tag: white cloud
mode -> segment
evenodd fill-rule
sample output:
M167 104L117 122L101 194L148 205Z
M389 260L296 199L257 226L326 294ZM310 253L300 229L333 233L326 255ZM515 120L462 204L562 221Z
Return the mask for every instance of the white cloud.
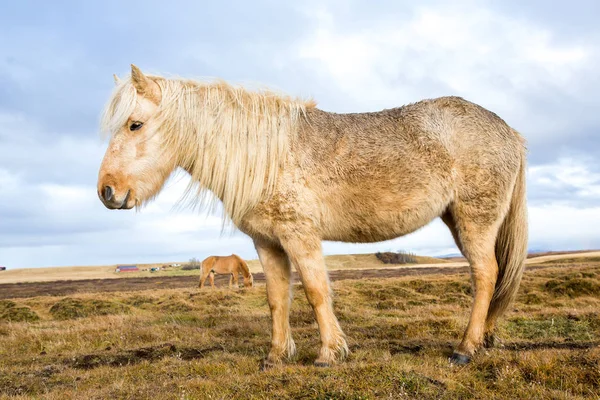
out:
M600 237L597 232L600 225L600 207L578 208L566 205L549 204L529 208L530 220L530 248L557 249L596 249L600 247Z
M338 26L334 11L321 7L313 15L319 26L314 33L301 40L296 51L300 60L311 66L323 81L332 81L340 91L352 101L345 104L352 111L365 111L398 106L428 97L455 94L479 103L497 113L523 132L533 141L539 141L564 129L569 123L563 115L540 114L527 97L529 93L553 91L569 96L582 89L581 74L589 69L597 57L597 49L577 43L559 43L553 33L544 28L469 4L449 6L419 7L407 21L398 15L383 16L366 27L348 32Z
M534 166L530 167L528 177L530 185L530 190L535 204L560 204L574 207L580 205L588 207L592 204L600 204L600 173L591 167L598 165L593 160L564 157L553 163Z

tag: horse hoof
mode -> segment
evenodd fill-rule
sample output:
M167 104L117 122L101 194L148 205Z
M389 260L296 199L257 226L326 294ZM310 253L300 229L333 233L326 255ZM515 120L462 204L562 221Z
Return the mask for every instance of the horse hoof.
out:
M471 360L471 358L472 357L455 352L452 355L449 360L451 364L458 365L464 365L468 364Z
M324 368L328 368L332 365L328 364L330 363L324 362L315 361L314 364L315 367Z

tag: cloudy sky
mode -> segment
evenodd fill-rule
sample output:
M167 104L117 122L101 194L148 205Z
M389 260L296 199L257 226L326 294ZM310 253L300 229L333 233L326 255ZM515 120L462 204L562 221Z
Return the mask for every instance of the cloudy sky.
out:
M275 0L233 1L22 1L3 4L0 10L0 265L16 268L64 265L92 265L132 262L176 261L235 252L247 258L257 257L249 239L240 233L220 236L220 218L174 207L188 179L182 174L174 177L155 202L139 212L108 211L98 200L95 187L99 165L107 145L98 134L99 114L113 87L112 74L126 75L132 62L148 72L174 74L187 77L219 77L237 83L261 83L294 95L314 97L323 110L342 112L376 111L435 96L460 95L497 113L527 138L529 145L528 191L531 229L530 249L600 249L600 26L597 22L600 5L596 0L560 2L534 1L319 1L285 2ZM439 220L417 232L393 241L368 245L324 243L326 254L401 249L432 255L457 252L449 233Z

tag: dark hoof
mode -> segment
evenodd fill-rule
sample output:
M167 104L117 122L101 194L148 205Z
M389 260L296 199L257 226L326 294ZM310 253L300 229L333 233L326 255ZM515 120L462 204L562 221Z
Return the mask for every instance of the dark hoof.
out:
M315 367L324 368L329 368L331 365L329 363L325 362L321 362L315 361L314 364Z
M458 365L464 365L468 364L471 360L471 358L472 357L455 352L452 355L449 360L451 364Z

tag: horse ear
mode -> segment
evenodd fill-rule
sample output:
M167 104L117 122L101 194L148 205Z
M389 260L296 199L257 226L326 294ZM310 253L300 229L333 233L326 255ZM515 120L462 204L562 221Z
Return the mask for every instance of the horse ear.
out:
M138 67L131 63L131 70L132 82L137 91L141 94L144 94L147 90L149 86L149 82L147 78Z
M117 86L120 82L120 78L115 74L113 74L114 81Z
M159 86L152 80L143 74L139 68L133 64L131 64L131 74L132 82L137 92L147 98L153 101L157 104L161 101L161 92Z

